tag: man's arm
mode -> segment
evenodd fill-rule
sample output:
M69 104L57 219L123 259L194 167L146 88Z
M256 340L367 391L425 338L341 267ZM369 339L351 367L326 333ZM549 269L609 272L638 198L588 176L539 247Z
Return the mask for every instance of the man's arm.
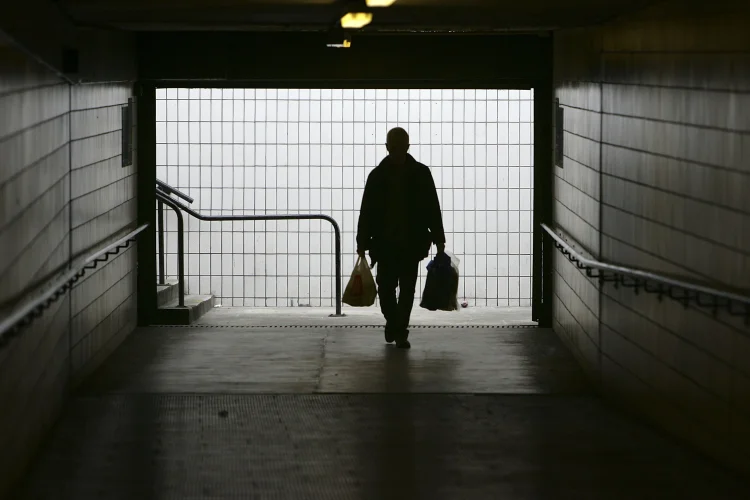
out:
M446 241L441 211L440 203L433 177L428 167L426 183L427 182L428 224L433 239L433 243L436 245L439 252L444 251Z
M358 222L358 226L356 239L357 245L357 253L364 258L364 252L370 249L371 233L371 229L370 225L372 206L372 188L371 173L367 179L363 195Z

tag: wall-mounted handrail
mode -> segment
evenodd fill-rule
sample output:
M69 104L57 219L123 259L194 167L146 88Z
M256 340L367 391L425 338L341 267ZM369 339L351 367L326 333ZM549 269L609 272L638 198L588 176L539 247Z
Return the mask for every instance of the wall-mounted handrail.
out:
M67 292L89 270L95 269L100 263L105 262L135 241L137 236L147 228L149 224L144 224L102 249L84 259L81 263L54 281L45 292L4 319L0 324L0 347L4 346L12 336L16 335L38 317L51 305Z
M321 214L295 214L273 215L243 215L221 216L209 216L203 215L178 201L167 196L157 190L156 195L157 199L163 202L173 208L177 207L186 213L200 220L207 221L259 221L282 220L323 220L332 224L335 235L335 289L336 293L335 304L335 316L342 316L341 283L341 236L339 226L335 219L329 216ZM178 246L178 262L184 261L184 251L181 251ZM182 229L178 228L179 233L178 242L182 242L183 238ZM180 283L184 283L184 271L179 277Z
M583 256L551 228L545 224L541 224L542 229L554 240L555 247L559 249L565 256L579 268L586 271L587 276L598 279L603 282L614 282L616 287L621 285L627 287L633 288L637 294L640 288L649 293L656 293L660 298L667 296L682 303L686 307L692 302L701 307L712 309L715 315L719 308L724 308L733 316L745 316L746 321L750 322L750 297L727 291L716 289L700 284L677 279L643 270L630 268L602 262ZM683 293L675 293L679 289Z
M194 202L194 199L183 192L175 188L164 182L157 179L156 182L157 188L164 192L165 194L169 195L173 194L186 201L191 204Z

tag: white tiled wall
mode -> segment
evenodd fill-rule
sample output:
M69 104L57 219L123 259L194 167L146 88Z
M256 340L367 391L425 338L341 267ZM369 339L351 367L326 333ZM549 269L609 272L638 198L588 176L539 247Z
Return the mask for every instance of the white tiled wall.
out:
M460 297L474 306L529 306L531 301L531 252L533 164L533 90L304 89L158 89L157 94L157 177L195 197L194 208L206 214L322 213L333 216L342 227L344 284L353 266L358 213L366 177L385 155L386 131L400 125L411 134L411 155L431 168L440 195L449 250L461 257ZM186 219L187 293L215 294L224 306L333 306L334 284L333 232L329 223L319 221L207 223ZM167 226L168 276L176 276L176 223L170 212ZM419 287L424 286L425 260Z

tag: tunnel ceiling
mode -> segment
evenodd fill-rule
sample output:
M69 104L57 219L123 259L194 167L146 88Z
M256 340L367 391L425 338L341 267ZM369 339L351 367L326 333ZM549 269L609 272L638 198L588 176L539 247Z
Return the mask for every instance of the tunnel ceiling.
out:
M58 0L58 4L75 23L82 25L138 31L203 30L234 31L323 31L333 25L351 2L339 0ZM374 32L423 31L469 31L474 32L539 31L594 24L653 3L653 0L398 0L392 7L375 10L374 21L363 31Z

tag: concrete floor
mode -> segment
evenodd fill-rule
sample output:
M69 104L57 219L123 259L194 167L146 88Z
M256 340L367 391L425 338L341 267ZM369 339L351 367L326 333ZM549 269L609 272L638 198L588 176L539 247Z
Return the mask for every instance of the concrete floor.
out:
M344 317L333 318L329 317L335 312L334 308L313 308L301 307L267 308L216 307L208 314L199 320L198 324L212 325L277 326L321 325L332 326L366 325L383 326L385 322L379 308L375 306L360 308L344 306L342 310ZM411 326L440 325L444 326L461 325L488 326L521 325L531 325L531 308L512 308L470 307L451 312L425 310L415 305L411 319Z
M204 325L138 329L75 396L14 499L165 498L300 499L577 499L747 498L748 485L659 434L602 405L553 331L529 327L484 327L472 325L412 329L413 348L407 352L383 343L382 329L366 326L332 326L340 317L305 327L311 318L289 315L287 327L247 327L239 324L262 316L256 312L218 309L203 318Z
M209 326L194 327L165 327L140 330L120 348L90 382L85 391L96 394L157 392L170 393L272 393L276 394L417 392L426 393L588 394L586 381L570 355L557 340L552 331L533 328L437 328L413 329L410 338L414 348L406 352L384 343L382 329L368 327L358 328L348 327L260 328Z

